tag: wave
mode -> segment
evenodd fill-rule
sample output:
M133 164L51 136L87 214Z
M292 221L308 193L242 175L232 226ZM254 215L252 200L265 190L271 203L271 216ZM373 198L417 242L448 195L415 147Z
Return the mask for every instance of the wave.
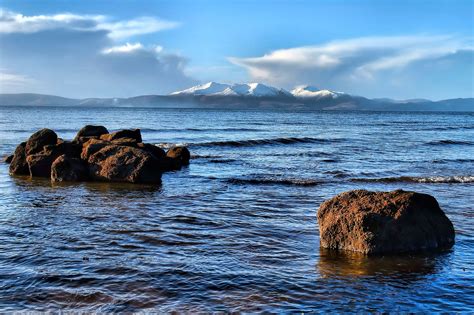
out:
M474 142L472 141L453 140L440 140L436 141L432 141L427 143L429 145L474 145Z
M190 144L190 146L199 146L203 147L216 146L228 146L235 147L256 146L260 145L283 144L310 143L323 143L340 142L342 139L326 139L306 137L284 137L280 138L258 139L238 140L216 141Z
M159 129L149 128L142 128L141 131L145 133L150 132L185 132L189 131L198 132L212 132L216 131L223 132L257 132L262 131L262 129L250 128L163 128Z
M373 178L355 178L350 181L357 182L384 182L388 183L393 182L399 182L422 183L474 183L474 176L430 176L426 177L404 176L398 177Z
M300 179L278 178L231 178L226 180L228 183L244 185L265 185L272 184L276 185L295 186L315 186L324 182L308 179Z
M218 163L223 164L232 163L238 161L235 159L210 159L209 162L212 163Z

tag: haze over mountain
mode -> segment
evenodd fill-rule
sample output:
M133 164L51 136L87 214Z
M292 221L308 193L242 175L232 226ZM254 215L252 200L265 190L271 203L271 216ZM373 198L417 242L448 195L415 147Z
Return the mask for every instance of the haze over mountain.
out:
M434 101L422 99L404 100L395 100L387 98L373 99L325 89L319 89L313 86L298 86L290 91L260 83L243 83L227 84L215 82L209 82L174 92L167 95L144 95L125 98L91 98L77 99L48 95L27 93L23 94L0 94L0 105L7 106L131 106L178 108L215 108L248 109L301 110L370 110L393 111L474 111L474 98L463 98Z

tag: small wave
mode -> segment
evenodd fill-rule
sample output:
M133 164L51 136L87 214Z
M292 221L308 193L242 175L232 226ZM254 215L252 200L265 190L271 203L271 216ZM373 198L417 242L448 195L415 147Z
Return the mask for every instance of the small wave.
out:
M213 146L228 146L235 147L256 146L260 145L281 144L311 143L325 143L338 142L342 140L338 139L327 139L304 137L286 137L282 138L260 139L239 140L217 141L198 143L190 144L196 146L206 146L204 147Z
M474 163L474 159L434 159L436 160L432 160L432 163L442 164L447 163Z
M436 141L432 141L427 143L429 145L474 145L474 142L470 141L454 140L440 140Z
M422 183L474 183L474 176L435 176L425 177L403 176L398 177L373 178L355 178L350 180L356 182L401 182Z
M257 132L262 131L262 129L250 128L163 128L159 129L151 128L142 128L141 131L142 132L146 133L150 132L186 132L190 131L197 132L213 132L217 131L222 132Z
M290 186L315 186L320 184L323 182L309 179L291 179L285 178L287 179L281 178L232 178L227 180L228 183L244 185L266 185L270 184Z
M210 159L209 162L213 163L217 163L224 164L236 162L238 160L232 159Z

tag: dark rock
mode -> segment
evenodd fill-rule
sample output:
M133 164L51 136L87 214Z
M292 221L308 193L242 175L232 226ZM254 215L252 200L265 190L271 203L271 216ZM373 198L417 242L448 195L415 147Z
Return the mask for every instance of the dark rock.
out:
M28 155L26 158L28 165L30 175L36 177L51 177L51 168L52 164L60 155L64 154L64 147L58 145L55 146L46 146L43 151L35 154Z
M4 157L3 161L5 162L3 163L10 164L12 162L14 155L12 154L13 155L8 155Z
M72 181L84 181L88 179L88 171L87 164L82 160L78 158L71 158L65 155L61 155L52 163L51 170L51 179L53 182Z
M139 143L138 142L137 147L146 151L149 153L150 153L158 159L162 159L166 157L166 155L165 151L161 148L157 146L152 144L143 143Z
M410 252L424 250L450 248L454 243L455 236L453 225L440 208L435 198L429 195L419 193L400 190L389 192L372 192L364 190L355 190L340 194L331 199L324 202L320 207L318 213L321 247L325 248L356 251L367 254Z
M136 143L142 142L142 139L140 129L125 129L127 130L122 130L108 134L104 134L100 136L100 140L111 141L116 139L125 138L129 138L134 139L138 142Z
M44 128L36 132L32 135L30 137L26 143L25 151L27 156L33 154L38 153L42 151L44 146L49 145L56 145L58 138L55 132L49 129Z
M89 138L98 138L102 135L107 134L109 133L107 129L103 126L89 125L87 125L82 128L79 131L74 139L75 142L85 142L84 140L88 141L86 140Z
M111 144L107 141L95 139L90 139L82 145L82 151L80 155L81 159L87 161L90 156L105 147Z
M109 142L116 145L128 146L137 147L138 145L138 143L136 139L130 138L117 138L119 139L115 139Z
M180 163L182 165L188 165L189 163L190 157L190 153L188 149L186 147L182 146L175 146L177 147L170 148L167 153L166 156L173 159L177 159Z
M136 148L126 146L108 145L92 155L88 158L90 176L93 180L138 183L161 183L162 162L146 151Z
M25 152L26 142L21 142L23 143L19 144L15 150L12 161L11 162L9 168L9 173L12 175L29 175L29 170L28 165L26 161L26 154Z

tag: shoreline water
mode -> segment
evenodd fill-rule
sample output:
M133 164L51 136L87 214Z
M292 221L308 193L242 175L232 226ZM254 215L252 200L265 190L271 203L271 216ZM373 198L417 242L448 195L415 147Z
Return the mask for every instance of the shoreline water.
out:
M473 114L426 113L413 115L405 113L304 113L241 111L236 119L235 111L135 109L77 109L0 107L0 155L10 154L14 146L39 128L48 127L58 131L60 137L72 139L77 129L88 123L104 124L111 130L129 127L141 127L145 141L155 143L206 143L249 144L193 146L191 165L176 173L163 175L163 183L158 187L93 183L54 185L48 182L9 177L6 164L0 164L0 239L3 249L0 255L0 266L3 301L0 305L4 310L139 311L209 311L219 309L234 311L285 311L297 310L342 311L469 311L474 275L469 263L474 257L472 184L474 147L468 143L474 136ZM438 255L411 255L406 259L383 257L370 261L331 255L319 249L316 210L322 201L340 192L357 188L392 190L400 188L428 193L436 197L456 228L456 244L452 250ZM276 139L326 139L322 141L273 141Z

